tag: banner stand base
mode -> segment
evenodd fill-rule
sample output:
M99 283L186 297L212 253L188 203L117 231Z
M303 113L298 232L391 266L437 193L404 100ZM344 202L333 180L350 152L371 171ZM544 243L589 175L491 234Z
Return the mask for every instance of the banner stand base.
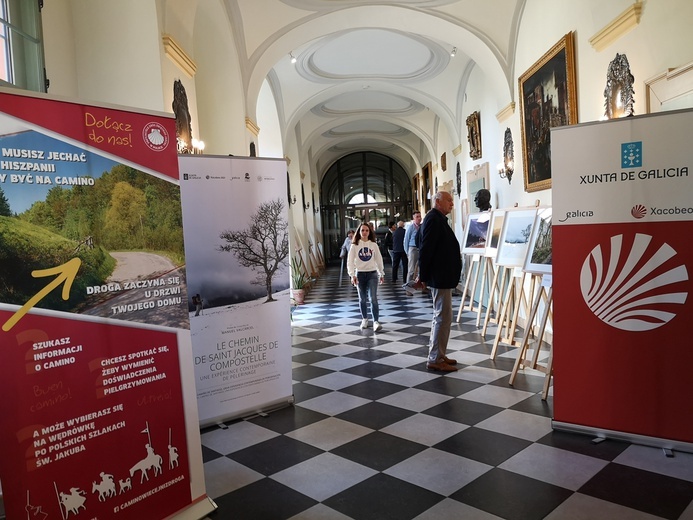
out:
M693 453L693 443L666 439L610 430L591 427L552 420L552 428L556 430L595 436L595 437L626 441L635 444L659 448L663 449L666 456L673 451L679 451Z
M218 507L214 501L209 497L205 495L205 496L192 503L191 505L169 517L168 520L199 520L205 518L207 514L215 511Z

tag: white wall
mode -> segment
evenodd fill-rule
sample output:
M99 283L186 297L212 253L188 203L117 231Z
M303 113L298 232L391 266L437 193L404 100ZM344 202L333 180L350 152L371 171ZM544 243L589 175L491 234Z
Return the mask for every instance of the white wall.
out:
M690 24L693 19L693 3L688 0L648 0L644 2L641 21L637 27L599 53L589 44L588 40L634 3L633 0L584 0L577 2L562 0L528 0L522 16L518 37L513 76L515 112L500 124L495 117L493 100L488 97L489 89L484 76L476 69L471 73L463 114L469 115L475 110L480 110L482 119L482 162L489 160L494 207L533 206L538 199L542 205L551 205L551 189L528 193L524 191L522 148L519 109L518 78L568 32L575 31L578 109L578 123L602 120L604 111L604 92L608 64L618 52L627 55L635 81L635 115L645 113L645 81L669 68L675 68L693 61L693 34L690 30ZM513 134L516 170L511 184L497 176L497 165L501 160L504 133L507 126ZM460 155L463 173L470 169L476 161L469 160L467 143L463 141L463 150Z
M258 156L265 157L275 157L280 158L284 157L281 132L277 107L275 100L268 82L264 81L259 96L257 110L257 124L260 128L258 148Z
M245 111L245 97L241 82L241 75L238 63L236 46L229 28L228 19L219 0L207 0L200 3L195 17L193 38L194 44L193 53L198 69L195 78L199 119L200 137L205 143L205 154L248 156L250 152L246 142Z

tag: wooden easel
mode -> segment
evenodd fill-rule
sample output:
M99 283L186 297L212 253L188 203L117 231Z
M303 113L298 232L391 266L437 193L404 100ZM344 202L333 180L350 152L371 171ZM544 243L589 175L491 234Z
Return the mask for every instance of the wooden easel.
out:
M537 292L527 319L527 324L514 367L512 371L509 383L512 386L520 366L527 367L537 370L545 374L545 377L542 394L542 400L546 400L552 375L553 345L550 345L549 356L546 365L539 365L538 359L543 337L546 327L547 321L550 321L553 326L552 315L552 284L551 275L544 275L541 279L540 286ZM542 302L543 300L544 306L537 333L537 340L536 347L533 354L531 363L527 364L525 359L527 354L529 342L529 337L532 332L532 324L539 311Z
M491 304L491 299L494 294L493 284L496 279L493 259L490 257L484 256L481 261L483 265L481 277L481 285L479 299L479 304L477 310L476 328L479 328L481 321L481 317L485 293L486 289L488 289L488 300L486 308L488 314L488 308Z
M508 283L508 289L502 303L498 324L498 328L490 356L490 359L495 359L500 341L502 336L503 330L506 329L506 335L503 339L503 342L511 345L520 343L514 339L520 307L523 303L527 314L528 307L524 292L524 287L526 275L521 269L516 267L512 268L512 273L511 278Z
M474 300L474 295L481 269L481 257L478 253L471 255L467 255L469 265L468 268L461 300L456 320L458 322L460 321L463 310L467 309L473 312ZM465 308L465 299L471 284L472 284L471 288L471 292L469 296L469 306Z
M494 269L494 273L490 288L489 298L481 334L485 337L489 322L499 323L499 316L502 305L502 297L507 281L511 279L512 270L504 266L498 266ZM491 314L496 310L495 318L491 318Z

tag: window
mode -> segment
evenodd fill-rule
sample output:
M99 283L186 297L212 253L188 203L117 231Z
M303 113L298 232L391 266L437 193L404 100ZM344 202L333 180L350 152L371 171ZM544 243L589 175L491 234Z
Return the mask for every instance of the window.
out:
M40 12L43 0L0 0L0 85L9 86L40 92L45 92L47 88L45 77L41 21Z

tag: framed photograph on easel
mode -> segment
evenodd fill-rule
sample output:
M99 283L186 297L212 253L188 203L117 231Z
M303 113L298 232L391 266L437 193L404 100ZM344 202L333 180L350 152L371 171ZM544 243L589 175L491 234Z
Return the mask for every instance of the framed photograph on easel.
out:
M525 259L523 271L534 274L552 274L552 208L539 208L536 215L529 243L528 251Z
M504 209L496 209L498 210L493 210L487 235L487 241L484 256L489 257L495 260L496 257L506 210Z
M486 246L487 235L491 217L491 212L481 212L477 213L473 213L468 216L464 237L462 244L462 254L484 254Z
M508 210L505 214L502 230L500 235L496 260L496 264L508 267L522 267L526 256L535 219L537 212L536 208L520 208Z

